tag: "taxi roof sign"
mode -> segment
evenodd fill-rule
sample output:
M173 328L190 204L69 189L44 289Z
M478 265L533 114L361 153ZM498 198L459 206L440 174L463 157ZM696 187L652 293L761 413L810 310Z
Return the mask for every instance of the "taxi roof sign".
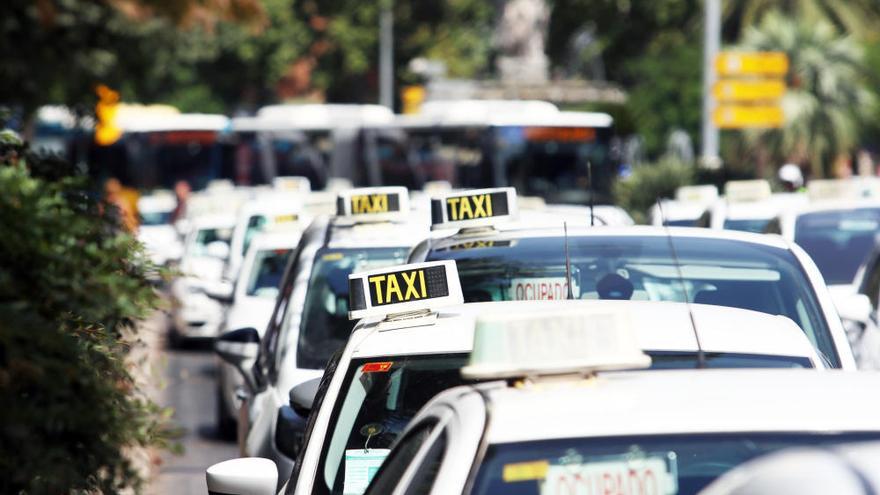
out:
M337 216L359 222L402 221L408 217L410 209L408 188L396 186L357 188L339 192L337 198Z
M381 316L427 310L464 303L456 264L454 260L440 261L400 265L356 273L349 275L349 319L358 319L371 316Z
M876 198L880 197L880 178L870 177L856 177L847 179L815 179L808 182L807 187L807 194L810 201L835 200L852 200Z
M625 309L586 308L483 316L477 317L474 335L474 345L469 364L461 370L464 377L476 379L495 379L516 378L579 373L592 373L597 371L642 368L650 366L651 360L640 347L628 313Z
M431 199L432 230L448 228L474 228L491 226L503 221L516 219L518 215L518 209L515 189L511 187L475 189L453 192Z
M755 202L769 199L772 195L772 191L768 181L760 179L748 180L728 181L725 185L724 189L725 197L728 202L744 203L745 202Z
M676 200L681 202L690 203L710 203L718 198L718 189L713 185L695 185L693 186L685 186L679 187L676 191Z
M273 188L280 191L290 192L307 193L311 192L311 185L310 181L307 177L295 176L280 176L274 178L272 182Z

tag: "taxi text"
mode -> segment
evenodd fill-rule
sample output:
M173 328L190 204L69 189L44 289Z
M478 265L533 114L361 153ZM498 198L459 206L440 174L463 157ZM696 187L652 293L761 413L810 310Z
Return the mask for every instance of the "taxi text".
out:
M424 269L387 274L373 275L368 278L374 303L378 305L413 301L428 298Z
M479 218L489 218L493 216L493 211L492 198L490 194L479 194L479 195L452 197L446 199L449 218L452 221L467 220Z
M352 214L365 214L384 213L389 212L389 203L387 194L370 194L366 195L355 195L351 197L351 210Z

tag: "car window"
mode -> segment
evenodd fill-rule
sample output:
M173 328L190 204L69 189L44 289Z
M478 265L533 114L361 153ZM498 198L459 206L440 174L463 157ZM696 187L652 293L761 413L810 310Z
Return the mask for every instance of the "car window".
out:
M867 266L867 272L861 287L860 288L860 292L868 297L874 309L877 310L878 299L880 296L880 251L876 251L872 258L871 262Z
M853 282L856 272L875 244L875 237L880 230L880 208L857 208L845 210L825 211L802 214L798 217L795 227L795 242L803 248L813 259L828 284L849 284Z
M409 247L379 248L351 248L341 249L322 247L315 255L298 330L296 357L297 368L322 369L330 355L345 344L355 323L348 318L349 275L355 272L405 263Z
M723 226L724 229L757 233L761 233L765 231L769 222L769 219L725 219Z
M439 432L431 444L415 471L406 491L406 495L422 495L429 494L439 473L442 462L447 450L448 440L448 434L445 428Z
M291 249L273 249L271 250L262 250L257 253L254 259L253 266L246 288L246 295L274 299L278 294L281 281Z
M684 302L686 294L690 302L747 309L790 318L799 325L813 345L836 367L840 364L827 322L811 283L794 254L786 249L725 239L678 236L674 238L676 257L672 256L667 236L583 236L569 238L568 243L573 297L579 299L621 299ZM460 249L451 247L441 247L428 252L427 261L450 259L456 260L465 302L514 300L565 299L568 292L568 279L566 275L565 242L562 237L534 237L473 244L479 248Z
M429 400L442 391L466 383L460 371L467 361L467 354L441 355L424 355L376 357L352 361L330 420L318 467L319 477L313 490L317 494L341 493L351 474L350 454L370 448L376 456L383 456L415 415ZM382 458L376 459L380 465Z
M200 256L207 255L207 246L213 242L219 241L229 244L232 232L230 228L205 228L198 230L190 247L189 255Z
M267 221L266 217L262 215L253 215L248 220L243 240L241 255L245 254L251 242L256 235L262 231Z
M696 494L715 479L746 461L784 448L824 445L841 442L876 440L880 437L879 433L828 434L823 433L758 433L659 435L635 437L577 438L508 443L490 446L475 478L473 495L505 494L522 495L557 493L675 493L681 495ZM626 489L634 485L640 487L633 490ZM598 485L602 490L590 491Z
M310 413L307 421L303 439L304 448L300 449L292 471L286 494L292 495L296 487L296 481L300 474L303 461L311 440L318 414L321 409L331 382L345 349L341 349L332 356L328 362L316 392L312 407L312 413Z
M376 495L386 495L391 493L403 476L412 461L423 445L429 438L437 423L433 422L425 422L414 429L405 437L389 456L383 466L379 469L365 493Z

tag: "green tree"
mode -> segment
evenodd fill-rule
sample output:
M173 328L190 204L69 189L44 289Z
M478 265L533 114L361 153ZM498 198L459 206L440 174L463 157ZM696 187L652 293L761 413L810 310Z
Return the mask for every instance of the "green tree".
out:
M841 36L832 24L825 22L810 22L792 18L780 12L771 12L766 15L758 25L747 30L739 47L746 50L781 51L787 54L791 64L787 83L789 88L782 102L785 115L785 123L782 129L750 132L745 134L746 140L754 146L767 150L777 163L788 161L809 163L815 178L829 175L831 166L836 159L853 151L859 137L861 123L873 115L875 99L868 87L861 46L850 36Z
M9 235L0 236L0 404L0 488L1 493L116 493L128 487L138 488L141 480L125 454L126 448L164 443L162 419L159 409L139 393L125 361L133 339L134 321L151 309L157 299L146 277L151 268L134 237L121 232L113 211L90 198L90 185L65 162L34 157L27 149L4 134L0 138L0 229Z
M876 31L876 25L880 18L880 4L874 0L726 0L724 4L725 8L725 17L746 29L759 24L766 14L779 11L790 17L809 23L815 22L828 23L840 31L853 34L859 37L871 37Z

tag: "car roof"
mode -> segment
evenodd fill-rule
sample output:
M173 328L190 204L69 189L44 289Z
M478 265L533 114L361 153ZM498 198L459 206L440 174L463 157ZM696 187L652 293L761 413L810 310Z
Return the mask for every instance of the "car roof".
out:
M383 322L381 317L367 318L357 325L356 330L373 332L359 344L354 352L354 357L371 357L401 355L470 352L473 347L474 324L478 315L545 312L549 317L556 311L573 308L618 310L627 309L642 349L650 351L697 352L697 347L689 312L689 306L699 331L701 344L705 352L801 357L808 358L818 366L822 366L820 359L804 333L794 322L787 318L748 310L710 305L649 301L566 300L562 301L514 301L469 303L439 310L435 321L421 320L417 325L399 328L399 323Z
M254 249L264 250L269 249L287 249L296 247L303 234L299 231L293 231L261 232L254 236L250 244L249 250Z
M411 220L399 223L391 222L359 223L353 225L338 223L331 216L328 228L331 230L327 235L325 245L330 248L386 247L412 247L429 235L427 220L421 221Z
M583 227L577 225L568 228L568 238L577 237L589 238L594 237L663 237L670 236L674 238L684 237L717 239L763 245L788 250L789 244L778 236L726 230L715 230L691 227L629 226L607 226ZM478 232L463 232L441 239L434 240L431 245L432 251L460 243L464 240L509 240L546 237L561 237L565 235L562 227L535 228L518 228L516 221L505 225L499 225L495 230L489 229Z
M236 217L232 215L213 214L199 215L193 219L193 225L195 230L204 229L227 228L233 228L236 222Z
M880 399L874 392L880 385L880 374L873 372L856 373L840 371L818 373L810 370L689 370L613 373L602 373L590 380L575 380L555 386L517 388L504 386L486 387L482 391L492 412L487 434L490 443L499 443L560 438L697 433L751 432L801 432L880 431L880 419L877 415ZM460 396L461 389L446 391L451 396ZM434 401L444 401L442 394Z

